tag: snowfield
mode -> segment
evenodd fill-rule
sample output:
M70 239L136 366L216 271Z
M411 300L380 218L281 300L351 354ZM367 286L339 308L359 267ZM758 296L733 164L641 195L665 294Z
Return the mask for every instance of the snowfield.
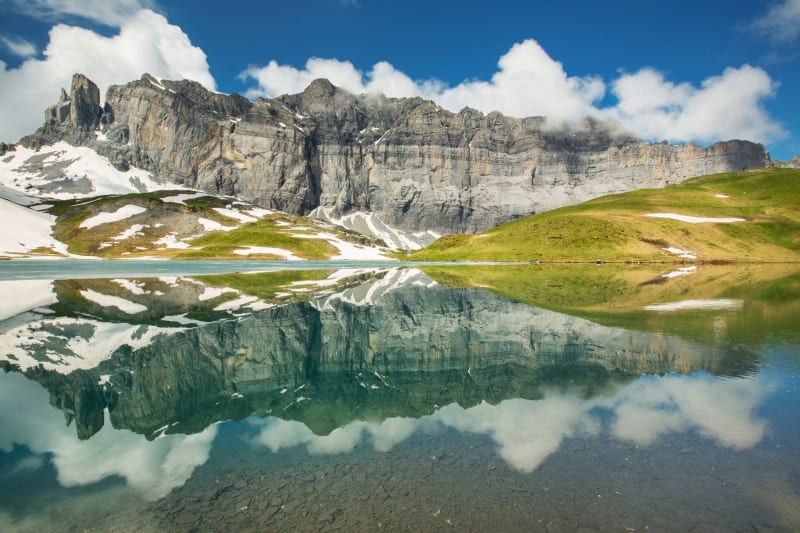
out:
M89 229L103 224L120 221L133 216L144 213L148 210L143 207L129 204L121 207L114 212L106 213L101 213L82 221L79 227Z
M102 195L125 194L185 188L173 183L157 183L149 172L141 169L133 168L124 172L117 169L104 157L87 147L76 147L62 141L51 145L42 147L37 151L17 145L13 151L9 151L0 160L0 184L14 191L25 194L56 199L71 199Z
M675 220L693 224L702 223L724 223L745 222L746 219L734 217L720 217L716 218L710 217L699 217L669 213L650 213L643 216L654 218L662 218Z
M4 228L0 233L0 254L15 255L24 255L38 248L48 248L67 256L66 245L56 240L52 235L53 226L55 222L54 216L17 205L4 199L0 199L0 227Z

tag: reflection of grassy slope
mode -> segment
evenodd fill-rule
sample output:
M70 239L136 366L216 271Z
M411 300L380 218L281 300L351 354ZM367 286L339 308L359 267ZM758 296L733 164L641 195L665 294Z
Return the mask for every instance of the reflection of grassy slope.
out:
M682 184L661 189L640 190L596 199L579 205L559 209L506 224L477 235L453 235L442 238L423 250L410 254L410 259L423 260L584 261L677 261L676 256L664 251L667 246L691 251L704 261L800 261L800 169L771 169L728 173L691 179ZM704 217L743 217L747 222L721 224L691 224L673 220L647 217L643 214L665 212Z
M204 288L187 281L181 281L177 286L154 278L142 278L128 281L139 285L144 294L134 294L112 279L57 280L53 283L59 301L49 307L60 316L91 317L104 322L119 322L131 324L162 325L165 316L186 314L191 318L199 320L201 316L208 320L228 317L225 313L214 312L213 308L224 302L236 298L235 293L224 293L214 298L202 301L197 298ZM104 306L87 299L80 292L90 290L103 295L121 298L133 303L145 306L146 310L132 314L126 312L112 305Z
M275 294L285 292L288 285L295 282L325 280L333 271L305 270L294 270L292 271L282 271L263 273L236 273L193 277L203 283L213 287L236 289L244 294L255 296L263 300L268 301L275 299Z
M601 324L645 331L662 331L708 341L723 328L727 337L733 339L761 339L768 331L800 332L800 323L795 319L800 312L800 269L795 265L758 265L731 267L704 265L692 274L669 279L661 276L665 273L642 266L615 267L588 265L518 265L514 266L472 267L430 267L423 270L444 285L468 287L483 287L509 299L582 317ZM705 300L733 297L745 301L742 310L657 312L642 310L647 305L689 300Z

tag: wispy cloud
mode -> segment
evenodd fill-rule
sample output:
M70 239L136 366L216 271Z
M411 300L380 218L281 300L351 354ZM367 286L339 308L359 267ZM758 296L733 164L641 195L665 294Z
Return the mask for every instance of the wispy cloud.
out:
M300 69L272 61L262 67L252 66L241 74L242 79L253 79L257 84L246 93L248 97L273 96L301 91L315 78L327 78L333 83L355 94L377 92L396 97L420 96L431 99L447 109L457 111L467 106L486 112L497 110L516 117L538 115L545 116L550 124L577 123L587 116L613 120L632 133L649 140L693 141L706 142L735 138L764 142L785 136L784 129L765 111L764 102L775 94L778 86L764 69L747 65L726 69L721 74L709 76L698 85L685 82L672 82L655 69L645 68L633 73L624 73L609 83L597 76L572 76L533 39L513 45L498 61L498 69L489 80L467 80L452 87L438 80L415 80L386 61L377 63L366 74L350 62L333 59L310 58ZM609 89L617 102L604 106L599 104Z
M766 14L752 22L750 29L758 34L769 38L777 42L792 42L796 40L800 37L800 0L782 0L770 7Z
M28 58L34 56L39 52L35 44L29 41L19 37L4 35L0 35L0 42L8 51L17 56L23 58Z
M14 11L41 20L52 22L62 21L66 17L70 16L83 18L104 25L117 27L121 25L137 12L143 9L155 9L157 3L153 0L119 0L107 1L85 0L1 0L0 4L6 4Z

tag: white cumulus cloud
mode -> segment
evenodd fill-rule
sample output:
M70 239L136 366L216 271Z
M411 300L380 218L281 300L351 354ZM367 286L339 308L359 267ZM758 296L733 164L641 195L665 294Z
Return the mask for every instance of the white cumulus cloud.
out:
M674 83L652 68L644 68L632 74L623 73L609 83L597 76L572 76L533 39L513 45L498 61L498 69L489 80L466 80L452 87L438 80L415 80L386 61L377 63L367 72L358 69L351 62L334 59L310 58L302 69L273 61L262 67L252 66L241 73L241 78L254 80L256 85L245 93L250 98L300 92L315 78L326 78L336 85L357 94L381 92L391 97L419 96L431 99L454 113L467 105L484 112L499 111L512 116L545 116L551 124L577 123L587 116L615 120L632 133L648 140L694 141L707 142L737 138L763 142L782 137L786 133L764 108L764 102L775 94L778 86L763 69L747 65L726 69L722 74L708 76L698 86L687 82ZM609 88L615 100L605 105L600 104Z
M17 67L10 69L0 60L0 120L0 140L15 141L22 136L32 132L41 125L44 109L56 102L61 87L69 88L72 75L77 72L85 74L104 91L110 84L125 83L138 78L145 72L168 79L193 79L212 90L216 86L208 66L205 53L193 44L180 27L171 24L161 15L149 10L141 10L124 20L117 35L106 37L82 27L59 24L50 29L48 43L41 58L30 58Z
M765 15L753 21L751 27L755 32L768 37L776 41L789 42L796 40L800 35L800 0L784 0L776 3L769 9Z
M646 68L632 74L624 74L612 83L612 92L619 102L613 107L597 110L600 116L615 120L625 128L646 139L664 139L678 141L692 141L709 142L734 138L764 141L781 137L784 130L769 116L762 103L775 94L776 85L762 68L744 65L738 68L728 68L720 75L706 78L699 87L686 83L675 84L665 79L662 74L652 69Z

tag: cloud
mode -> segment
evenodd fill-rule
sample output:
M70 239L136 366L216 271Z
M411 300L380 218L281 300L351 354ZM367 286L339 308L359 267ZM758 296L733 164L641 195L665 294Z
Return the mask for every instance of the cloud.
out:
M0 35L0 43L3 46L13 54L19 57L26 58L34 56L38 53L37 47L31 42L21 38L13 36Z
M605 83L594 77L579 78L568 76L560 63L551 59L536 41L527 40L512 47L498 62L499 69L489 81L469 80L451 88L437 80L416 81L387 62L376 63L366 75L349 62L332 59L310 58L302 70L272 61L263 67L251 66L239 76L243 79L253 78L258 84L245 93L250 98L262 96L273 97L281 94L301 92L313 79L326 78L336 85L356 94L381 92L391 97L408 97L419 96L431 99L454 112L468 106L487 112L498 110L515 116L545 115L554 122L578 121L592 111L592 102L602 97L605 91Z
M751 29L757 33L778 42L790 42L796 40L800 35L800 0L784 0L775 4L769 9L765 15L752 22Z
M365 73L349 62L336 59L310 58L302 69L272 61L263 67L251 66L239 75L243 80L252 79L257 84L246 92L247 97L270 97L302 91L312 80L322 77L355 94L381 92L392 97L422 96L454 112L468 106L484 112L498 111L517 117L539 115L547 117L550 124L577 123L588 116L617 121L632 133L651 141L658 140L711 142L723 139L740 138L764 142L784 136L785 132L764 108L764 101L774 96L778 86L763 69L748 65L727 69L721 74L707 77L698 85L671 82L653 68L644 68L632 74L624 73L609 84L598 76L572 76L533 39L513 45L498 61L498 69L489 80L468 80L451 87L439 80L415 80L386 61L377 63ZM615 101L603 106L599 105L610 86Z
M643 69L633 74L623 74L612 84L612 92L619 102L611 108L598 110L599 116L617 121L625 128L646 139L711 142L722 139L736 138L763 141L782 137L784 132L780 125L771 119L763 105L764 101L774 96L777 86L762 68L745 65L739 68L728 68L720 75L707 78L697 87L687 83L675 84L664 79L662 74L650 68Z
M10 4L11 9L17 12L40 20L51 21L60 21L66 16L79 17L109 26L119 27L141 10L155 8L155 2L151 0L119 0L98 2L94 0L6 0L1 3Z
M168 79L193 79L212 90L216 86L203 51L194 45L180 27L170 24L163 16L148 10L141 10L125 20L115 36L106 37L84 28L62 24L55 25L49 32L49 40L41 59L32 58L25 61L17 68L10 69L0 60L0 115L4 119L0 124L0 140L13 141L41 126L44 109L56 102L61 87L69 88L74 72L84 73L104 91L110 84L125 83L138 78L145 72Z

